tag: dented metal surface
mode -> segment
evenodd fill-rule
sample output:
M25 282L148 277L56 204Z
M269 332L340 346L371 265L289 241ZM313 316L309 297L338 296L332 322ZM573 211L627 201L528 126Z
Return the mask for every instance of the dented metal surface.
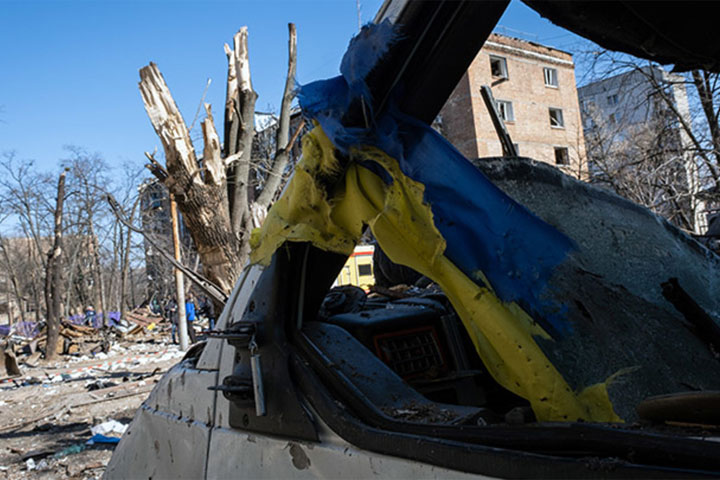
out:
M227 426L227 401L218 393L207 388L218 384L219 370L224 351L225 357L226 376L232 369L232 349L226 347L222 339L210 339L196 363L191 360L182 362L169 371L161 380L135 415L132 424L116 449L106 473L106 478L201 478L205 476L205 466L212 428L216 421ZM260 267L252 267L245 270L233 291L226 307L218 320L217 329L224 329L233 315L241 315L248 299L262 270Z
M236 431L219 428L213 434L213 455L216 459L208 464L207 478L234 478L238 477L264 479L289 478L300 479L375 478L451 479L487 479L492 477L474 475L359 449L345 441L335 434L318 418L316 423L321 433L321 441L317 443L304 442L253 434L246 434ZM232 458L233 462L228 462L227 458Z
M207 388L215 384L215 372L198 370L192 367L189 359L175 366L161 380L137 412L131 425L123 436L106 470L106 478L200 478L204 476L204 465L202 452L206 450L213 421L213 393Z

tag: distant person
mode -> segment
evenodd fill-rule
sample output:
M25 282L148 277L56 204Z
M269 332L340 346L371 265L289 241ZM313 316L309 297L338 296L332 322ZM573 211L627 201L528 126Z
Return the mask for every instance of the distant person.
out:
M151 301L149 306L150 310L150 312L156 315L160 315L162 314L162 310L158 301L157 298L153 297L152 301Z
M196 343L196 337L193 325L196 317L196 309L193 296L188 294L185 305L187 324L187 328L191 343Z
M177 344L176 332L177 332L178 319L177 304L174 298L167 301L164 307L165 318L171 322L171 336L173 344Z
M95 325L96 313L93 306L92 305L88 305L85 310L84 319L84 323L89 326L94 327Z
M215 322L213 302L209 300L207 296L203 296L200 301L199 308L199 314L203 316L208 319L209 325L209 330L214 330Z

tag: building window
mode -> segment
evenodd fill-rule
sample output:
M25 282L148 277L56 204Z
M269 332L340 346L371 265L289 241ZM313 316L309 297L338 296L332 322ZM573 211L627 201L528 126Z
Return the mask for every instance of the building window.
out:
M514 117L514 113L512 103L513 102L501 100L496 100L496 107L499 115L501 119L505 122L514 122L515 118Z
M569 155L567 147L554 147L555 161L556 165L561 165L565 166L570 165Z
M619 100L618 96L617 94L613 94L606 97L608 105L609 105L613 106L618 104Z
M372 265L370 264L358 264L358 274L359 276L363 276L372 275Z
M557 108L549 108L549 113L550 123L551 127L560 128L564 128L564 123L562 110Z
M557 70L553 68L544 67L544 76L545 86L558 88Z
M494 56L490 56L490 63L491 73L492 77L508 79L507 63L505 58L501 57Z

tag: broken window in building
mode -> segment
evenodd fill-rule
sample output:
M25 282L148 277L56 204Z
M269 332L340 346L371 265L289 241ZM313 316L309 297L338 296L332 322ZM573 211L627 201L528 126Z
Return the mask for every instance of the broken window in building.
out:
M544 76L545 86L552 87L558 87L557 69L552 68L544 67Z
M562 109L556 108L549 108L549 113L550 123L551 127L560 128L564 128L564 122Z
M505 122L514 122L515 118L514 117L514 113L513 109L512 102L503 100L496 100L496 107L499 115L501 119Z
M570 165L569 154L567 147L554 147L555 161L556 165Z
M613 94L606 97L608 105L609 105L613 106L618 104L619 100L618 96L617 94Z
M507 79L508 77L507 63L505 58L501 57L494 56L490 56L490 63L491 73L492 77Z

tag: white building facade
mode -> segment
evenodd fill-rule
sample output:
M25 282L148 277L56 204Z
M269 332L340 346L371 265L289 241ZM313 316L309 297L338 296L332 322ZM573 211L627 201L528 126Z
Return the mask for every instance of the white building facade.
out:
M692 124L688 98L684 77L670 73L656 66L648 66L622 73L578 88L583 129L588 146L588 168L591 176L599 174L596 161L593 156L599 153L591 147L594 139L596 144L604 140L609 146L601 155L618 155L620 150L637 144L643 132L652 129L663 136L664 145L656 145L668 155L665 161L674 162L683 169L692 217L694 233L703 234L707 228L705 205L698 197L701 187L698 165L687 130Z

